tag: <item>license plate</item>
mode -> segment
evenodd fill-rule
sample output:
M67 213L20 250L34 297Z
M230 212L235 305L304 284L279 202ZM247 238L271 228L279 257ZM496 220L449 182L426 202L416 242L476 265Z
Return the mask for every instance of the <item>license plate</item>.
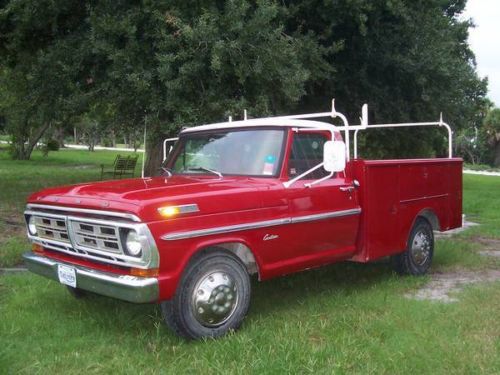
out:
M76 288L76 271L74 267L72 267L64 265L58 265L58 276L60 283Z

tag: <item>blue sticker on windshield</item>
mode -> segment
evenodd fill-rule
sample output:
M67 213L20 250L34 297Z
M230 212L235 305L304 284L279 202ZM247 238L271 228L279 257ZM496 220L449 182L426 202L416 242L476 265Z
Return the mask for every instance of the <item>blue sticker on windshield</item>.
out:
M267 155L265 159L265 161L262 174L263 173L265 175L273 175L274 171L274 167L276 159L277 158L273 155Z

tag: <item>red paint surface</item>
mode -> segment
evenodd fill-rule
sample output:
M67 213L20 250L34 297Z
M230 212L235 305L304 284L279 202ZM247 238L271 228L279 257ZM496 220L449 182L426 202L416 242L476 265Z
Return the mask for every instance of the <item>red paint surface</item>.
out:
M279 178L252 178L237 176L225 176L222 180L213 175L160 177L92 183L48 189L32 195L28 202L133 213L147 223L156 241L160 256L160 300L169 299L173 295L184 268L192 256L201 249L223 243L238 242L250 248L258 264L260 278L265 279L347 259L365 262L403 251L411 228L420 212L431 212L438 218L441 231L461 226L462 180L462 159L422 159L377 161L355 160L349 163L345 173L307 189L304 184L315 180L303 179L287 189L282 184L289 179L284 167ZM258 229L173 241L161 240L161 236L170 233L322 213L357 208L362 208L362 214L303 223L289 224ZM194 204L199 206L200 212L182 215L176 218L164 219L158 213L157 208L166 205ZM49 252L47 256L99 269L120 273L124 270ZM351 185L354 178L360 182L360 188L348 193L339 189ZM284 161L286 163L293 134L290 130ZM265 235L279 236L272 240L263 241Z

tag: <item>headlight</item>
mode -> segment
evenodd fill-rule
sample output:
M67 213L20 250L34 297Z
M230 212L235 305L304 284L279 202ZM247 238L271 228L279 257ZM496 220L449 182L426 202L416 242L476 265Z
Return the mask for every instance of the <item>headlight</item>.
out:
M128 254L134 256L138 256L141 254L142 246L139 237L138 233L134 230L129 230L126 236L125 244L126 248Z
M37 234L37 231L35 223L35 218L34 216L30 216L28 222L28 230L30 234L34 236L35 235Z

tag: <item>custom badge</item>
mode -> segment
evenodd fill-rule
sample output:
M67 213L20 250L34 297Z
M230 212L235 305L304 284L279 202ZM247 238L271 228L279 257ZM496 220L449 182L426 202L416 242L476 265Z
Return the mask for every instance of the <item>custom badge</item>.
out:
M267 241L279 238L279 236L274 234L267 234L263 237L263 241Z

